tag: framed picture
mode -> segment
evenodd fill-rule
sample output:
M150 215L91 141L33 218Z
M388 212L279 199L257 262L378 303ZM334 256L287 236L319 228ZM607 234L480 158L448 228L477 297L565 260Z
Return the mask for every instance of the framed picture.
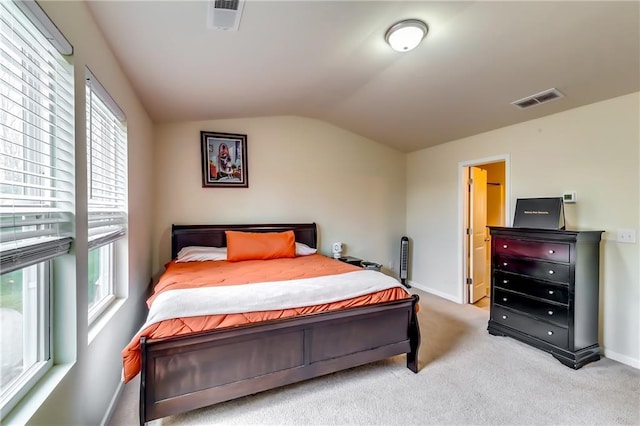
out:
M201 131L202 177L202 186L207 188L210 187L233 187L248 188L247 154L247 136L242 134L221 133L217 132Z

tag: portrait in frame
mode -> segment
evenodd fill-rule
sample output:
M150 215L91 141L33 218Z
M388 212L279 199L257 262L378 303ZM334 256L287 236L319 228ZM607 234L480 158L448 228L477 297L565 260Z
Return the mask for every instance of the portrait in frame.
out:
M213 187L231 187L248 188L247 149L247 136L243 134L237 134L206 131L201 131L201 139L202 187L208 188Z

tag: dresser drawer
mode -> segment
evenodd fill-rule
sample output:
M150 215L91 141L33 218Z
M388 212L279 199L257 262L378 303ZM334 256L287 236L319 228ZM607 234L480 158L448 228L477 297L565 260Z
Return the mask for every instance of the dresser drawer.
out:
M549 262L526 259L513 258L501 256L496 256L494 265L496 269L503 271L526 275L536 278L565 283L569 282L570 272L570 266L567 264L560 264Z
M509 291L496 288L494 292L494 298L493 303L526 313L564 327L568 326L568 306L564 305L554 304L515 293Z
M534 279L512 274L497 271L494 275L494 280L493 285L497 288L501 288L517 292L526 294L551 301L565 304L569 304L569 287L566 285L555 285Z
M519 240L503 238L495 238L495 250L497 254L505 254L511 256L534 258L545 260L549 260L561 262L569 262L570 244L543 242L524 240Z
M518 313L494 304L492 307L491 316L492 320L496 322L529 335L559 347L564 348L568 348L568 329L552 324L532 318L524 314Z

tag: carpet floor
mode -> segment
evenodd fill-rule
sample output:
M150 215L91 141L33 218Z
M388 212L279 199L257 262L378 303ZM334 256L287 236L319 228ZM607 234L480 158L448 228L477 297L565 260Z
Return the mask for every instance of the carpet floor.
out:
M422 340L419 355L419 374L414 374L405 367L405 356L400 356L254 395L150 422L151 425L395 425L640 425L640 370L605 358L576 370L565 367L549 354L509 338L489 335L486 330L489 312L470 305L460 305L412 288L421 297L419 317ZM108 425L133 425L138 423L139 376L125 387Z

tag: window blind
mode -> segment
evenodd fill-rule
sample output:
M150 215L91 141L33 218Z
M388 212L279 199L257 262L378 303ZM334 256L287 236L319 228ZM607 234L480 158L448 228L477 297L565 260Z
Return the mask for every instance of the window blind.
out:
M0 6L0 237L0 256L2 273L11 272L68 252L72 241L74 185L74 133L73 68L42 33L35 28L21 10L12 2L1 1Z
M87 152L88 168L88 205L89 249L93 249L117 240L126 234L127 218L127 205L126 201L127 183L127 166L126 127L123 121L124 115L90 71L87 69L87 126L88 148Z

